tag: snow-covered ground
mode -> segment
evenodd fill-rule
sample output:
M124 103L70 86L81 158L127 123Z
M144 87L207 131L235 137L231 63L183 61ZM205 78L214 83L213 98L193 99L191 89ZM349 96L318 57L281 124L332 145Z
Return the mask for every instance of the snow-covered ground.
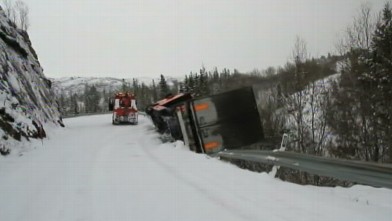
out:
M49 141L31 143L34 150L24 152L22 156L14 155L0 158L0 221L25 220L31 221L122 220L268 220L307 220L311 221L352 220L391 220L392 210L392 190L362 186L356 186L349 188L326 188L298 185L281 181L265 173L255 173L240 169L230 164L188 151L181 142L162 144L150 121L142 116L137 126L111 126L111 115L100 115L66 119L67 127L51 131Z

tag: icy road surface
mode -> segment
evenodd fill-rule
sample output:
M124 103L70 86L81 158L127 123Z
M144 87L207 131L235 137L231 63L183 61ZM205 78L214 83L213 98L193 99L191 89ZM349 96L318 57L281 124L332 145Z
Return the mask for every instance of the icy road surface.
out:
M139 126L111 126L111 115L71 118L65 121L67 128L50 132L50 140L45 140L43 144L37 142L32 144L32 148L21 156L15 155L6 158L0 157L0 221L71 221L174 220L184 221L191 220L266 220L270 221L285 220L329 221L334 220L386 220L390 221L392 216L392 190L360 186L349 188L323 188L311 186L302 186L281 181L267 174L250 172L221 161L187 151L180 142L162 144L148 119L141 116Z

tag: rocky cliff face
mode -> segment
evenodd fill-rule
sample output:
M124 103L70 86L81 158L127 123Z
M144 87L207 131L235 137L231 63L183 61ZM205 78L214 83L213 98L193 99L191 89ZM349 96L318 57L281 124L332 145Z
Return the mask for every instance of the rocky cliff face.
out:
M53 91L51 89L51 81L47 79L44 75L36 54L33 48L27 33L19 29L5 16L4 12L0 7L0 112L0 154L6 155L19 141L29 140L32 138L42 138L46 136L45 127L61 124L60 115Z

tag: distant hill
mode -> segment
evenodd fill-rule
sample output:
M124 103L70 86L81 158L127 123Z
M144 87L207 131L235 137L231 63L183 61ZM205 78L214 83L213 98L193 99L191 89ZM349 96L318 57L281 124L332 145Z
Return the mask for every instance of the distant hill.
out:
M105 90L107 92L120 90L123 84L123 79L128 86L132 86L133 80L138 80L139 84L143 83L148 86L151 86L154 79L156 85L160 84L159 83L159 77L155 78L147 77L141 77L122 79L123 78L103 77L65 77L61 78L51 78L52 84L53 82L53 87L54 91L58 96L62 94L63 96L68 97L72 94L76 94L80 95L84 93L85 86L87 85L91 86L94 85L100 93ZM178 81L183 79L171 77L167 77L165 76L168 84L172 85L174 81Z

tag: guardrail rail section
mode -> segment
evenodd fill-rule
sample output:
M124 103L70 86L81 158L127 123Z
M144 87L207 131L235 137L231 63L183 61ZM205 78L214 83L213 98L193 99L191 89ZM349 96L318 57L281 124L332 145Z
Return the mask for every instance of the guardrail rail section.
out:
M316 175L330 177L342 180L352 181L353 182L378 187L392 188L392 164L382 164L358 161L338 159L308 155L293 152L275 151L245 150L227 150L218 153L217 156L223 159L227 159L242 160L261 163L268 165L280 166L306 172Z

